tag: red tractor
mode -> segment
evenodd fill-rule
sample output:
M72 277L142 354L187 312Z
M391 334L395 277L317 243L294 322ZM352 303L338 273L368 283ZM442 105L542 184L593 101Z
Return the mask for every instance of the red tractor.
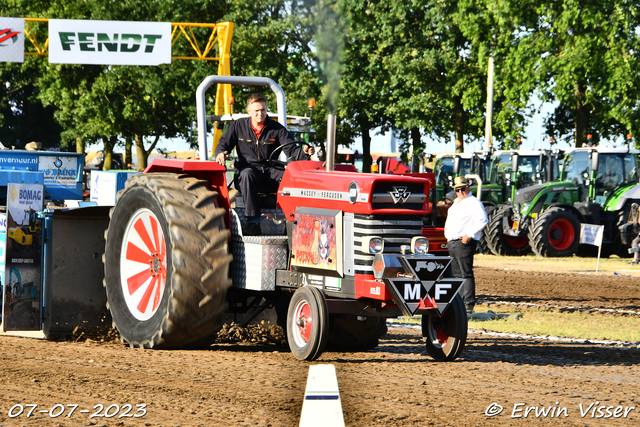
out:
M129 345L142 348L191 348L209 345L216 337L224 313L242 314L249 321L264 308L274 307L286 329L290 350L298 360L315 360L327 346L342 350L372 348L386 331L386 318L422 314L422 330L428 354L438 361L453 360L461 354L467 335L467 317L459 291L464 279L446 278L450 257L428 255L428 240L422 236L423 218L433 209L428 199L433 182L425 178L395 175L357 173L354 167L346 164L334 170L331 158L325 167L320 161L279 161L272 155L272 163L286 169L277 194L264 195L262 236L243 236L242 229L244 218L241 195L230 198L224 167L207 159L205 90L214 83L269 86L276 93L280 123L287 123L283 91L274 81L264 78L210 76L198 87L197 96L200 161L155 159L144 173L130 178L111 212L104 257L107 300L116 328ZM334 153L335 140L329 131L328 152Z

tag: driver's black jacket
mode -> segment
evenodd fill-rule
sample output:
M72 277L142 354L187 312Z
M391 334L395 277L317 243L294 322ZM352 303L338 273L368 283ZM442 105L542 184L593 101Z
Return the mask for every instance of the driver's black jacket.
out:
M229 155L235 147L238 156L234 167L241 169L249 164L261 167L268 167L268 160L271 154L277 147L293 141L290 136L286 128L276 121L268 117L258 141L251 125L251 117L244 117L232 122L221 138L215 150L214 158L220 153L225 152ZM285 154L290 158L302 148L293 145L284 148Z

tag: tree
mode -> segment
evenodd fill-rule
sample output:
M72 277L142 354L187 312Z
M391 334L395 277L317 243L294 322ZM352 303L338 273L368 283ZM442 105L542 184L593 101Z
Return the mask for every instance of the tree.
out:
M539 1L531 2L511 2L512 10L533 7L538 15L537 20L521 31L518 42L529 56L528 66L536 72L536 80L545 102L558 102L558 106L546 121L548 135L582 146L590 132L605 138L622 135L638 129L638 111L637 102L639 66L638 55L638 3L625 1L609 2L598 0L591 2Z
M24 64L8 63L0 64L0 96L4 101L0 106L0 128L1 142L7 147L24 148L25 144L31 141L41 142L43 147L60 147L60 137L61 127L54 118L54 109L43 105L38 98L40 92L36 83L39 72L36 60L28 57Z

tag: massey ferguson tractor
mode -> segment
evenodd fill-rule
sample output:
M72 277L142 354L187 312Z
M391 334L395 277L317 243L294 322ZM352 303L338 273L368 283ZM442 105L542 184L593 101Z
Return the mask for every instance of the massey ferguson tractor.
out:
M121 337L135 348L190 348L208 345L216 338L223 313L234 313L251 319L263 309L274 307L286 329L290 349L298 360L313 360L319 357L327 345L345 349L374 347L386 330L385 318L421 314L427 353L437 361L450 361L461 355L467 336L467 318L459 290L465 279L447 277L451 258L427 254L428 240L421 235L423 219L433 208L428 199L434 181L411 176L357 173L351 164L335 168L331 155L325 162L289 159L278 160L279 149L268 162L285 170L277 194L264 194L262 236L243 236L242 195L227 186L224 167L207 159L205 91L215 83L269 86L276 95L280 123L287 123L284 91L268 78L209 76L197 89L198 132L200 160L155 159L144 173L128 179L110 214L104 258L105 285L109 310ZM335 116L329 117L328 153L335 152Z

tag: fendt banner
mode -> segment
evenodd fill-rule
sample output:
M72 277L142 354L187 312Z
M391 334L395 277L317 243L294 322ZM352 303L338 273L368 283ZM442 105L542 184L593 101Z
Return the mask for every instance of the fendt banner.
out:
M20 63L24 62L24 19L20 18L0 18L0 62L16 62Z
M171 23L139 22L129 21L67 20L49 19L49 62L64 64L127 65L146 65L150 66L171 63Z

